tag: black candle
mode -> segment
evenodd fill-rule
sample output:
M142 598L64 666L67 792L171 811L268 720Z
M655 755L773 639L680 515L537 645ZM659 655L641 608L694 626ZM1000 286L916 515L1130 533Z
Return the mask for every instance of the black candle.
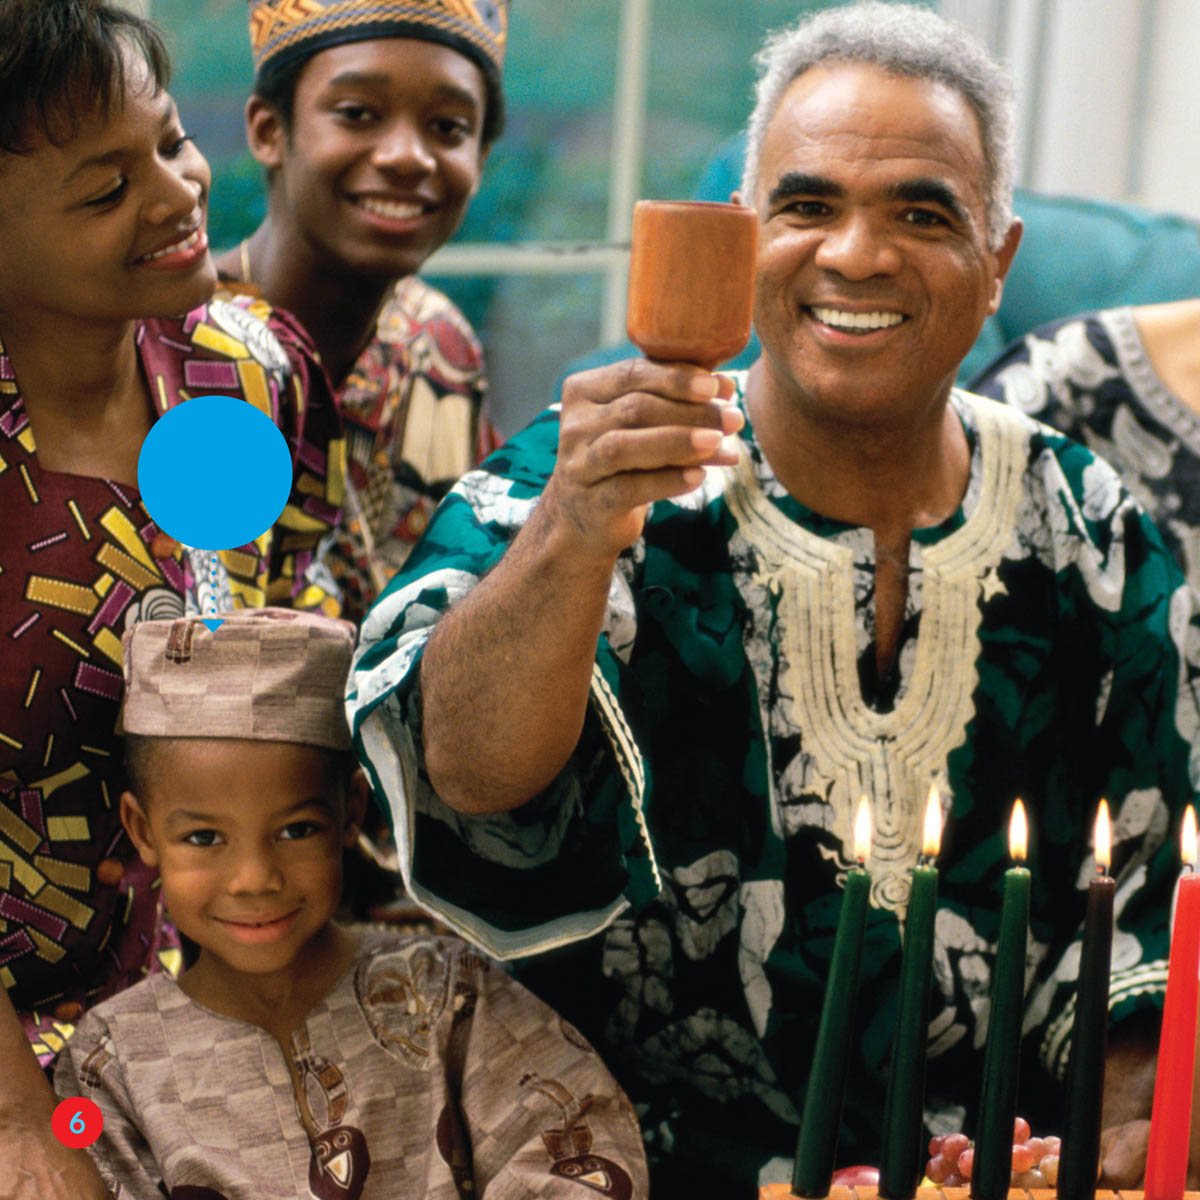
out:
M1059 1200L1094 1200L1100 1149L1101 1118L1108 1019L1108 1004L1115 881L1107 874L1111 859L1111 830L1107 802L1101 799L1095 825L1095 857L1098 875L1090 881L1076 1000L1076 1007L1066 1079L1066 1104L1058 1181Z

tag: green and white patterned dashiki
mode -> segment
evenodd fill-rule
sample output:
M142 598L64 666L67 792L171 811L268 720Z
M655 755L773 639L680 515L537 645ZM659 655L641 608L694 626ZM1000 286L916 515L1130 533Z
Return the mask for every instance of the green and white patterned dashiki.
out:
M551 409L453 489L413 557L366 619L348 703L360 754L393 815L406 880L417 899L496 956L522 961L520 977L594 1040L642 1116L657 1196L700 1183L709 1195L749 1195L753 1183L788 1177L846 872L852 864L852 807L863 792L873 801L872 895L839 1161L875 1163L899 975L900 931L930 783L943 784L950 812L941 856L927 1104L930 1129L974 1128L1012 800L1022 796L1031 812L1033 889L1020 1106L1045 1133L1059 1126L1096 802L1103 795L1114 805L1117 886L1111 1005L1116 1019L1161 1002L1180 810L1195 797L1190 752L1200 730L1200 633L1191 594L1155 529L1106 464L1056 432L994 402L956 391L952 400L971 442L971 478L960 510L912 537L907 611L895 671L880 679L873 644L873 535L802 508L777 483L747 423L739 467L710 470L695 493L653 506L642 538L620 559L596 656L589 719L572 761L550 790L504 817L459 817L430 792L420 753L419 661L437 617L495 564L535 503L554 465L559 416Z

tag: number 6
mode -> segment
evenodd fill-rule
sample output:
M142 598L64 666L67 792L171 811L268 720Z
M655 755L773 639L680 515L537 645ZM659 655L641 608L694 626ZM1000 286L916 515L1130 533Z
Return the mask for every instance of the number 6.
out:
M68 1123L68 1127L71 1133L78 1135L83 1134L86 1130L86 1124L82 1114L82 1110L77 1110Z

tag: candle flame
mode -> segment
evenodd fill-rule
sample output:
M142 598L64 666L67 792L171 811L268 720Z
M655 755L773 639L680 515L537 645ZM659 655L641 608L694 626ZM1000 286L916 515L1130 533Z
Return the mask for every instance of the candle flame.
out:
M866 795L861 795L854 824L854 852L856 859L863 864L869 858L872 836L872 824L870 803Z
M940 843L942 831L942 807L940 795L936 783L930 789L925 812L923 840L923 855L930 859L936 858L940 850Z
M1190 804L1185 810L1182 829L1182 858L1185 865L1194 868L1197 858L1197 826L1194 808Z
M1009 839L1010 855L1015 861L1022 862L1027 858L1028 832L1028 825L1024 806L1022 801L1018 798L1014 803L1010 824Z
M1102 874L1106 874L1111 866L1112 858L1112 833L1110 815L1107 800L1102 798L1099 802L1094 828L1094 855L1098 870Z

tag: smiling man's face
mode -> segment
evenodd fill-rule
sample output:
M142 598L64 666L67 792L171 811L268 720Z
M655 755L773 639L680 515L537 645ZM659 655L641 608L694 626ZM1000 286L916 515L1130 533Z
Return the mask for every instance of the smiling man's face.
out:
M1019 241L1019 225L995 252L988 246L986 202L987 172L978 121L970 104L956 91L937 82L891 75L869 64L834 64L810 69L794 81L774 114L763 141L754 204L762 221L755 310L771 394L796 400L812 413L870 425L904 424L943 401L986 316L998 307L1002 281Z

